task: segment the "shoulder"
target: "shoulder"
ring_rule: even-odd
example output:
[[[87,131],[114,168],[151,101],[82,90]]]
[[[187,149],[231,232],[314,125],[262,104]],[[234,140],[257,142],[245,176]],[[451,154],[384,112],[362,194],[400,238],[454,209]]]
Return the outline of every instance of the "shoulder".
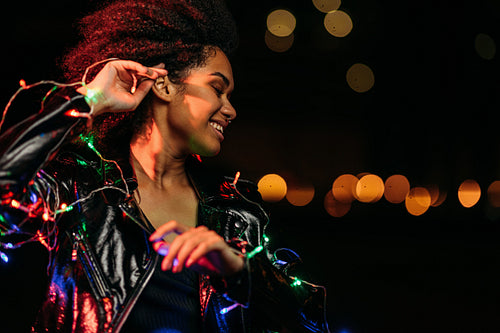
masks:
[[[258,191],[258,187],[256,183],[250,180],[244,179],[237,177],[233,177],[225,176],[223,181],[231,186],[238,194],[242,196],[246,199],[254,202],[260,204],[262,203],[262,198],[260,192]]]
[[[234,176],[229,176],[217,169],[207,165],[199,160],[194,158],[188,160],[187,167],[188,173],[193,185],[199,194],[201,199],[210,201],[220,199],[239,199],[260,204],[262,199],[257,186],[254,182],[246,179],[240,178],[238,171]]]

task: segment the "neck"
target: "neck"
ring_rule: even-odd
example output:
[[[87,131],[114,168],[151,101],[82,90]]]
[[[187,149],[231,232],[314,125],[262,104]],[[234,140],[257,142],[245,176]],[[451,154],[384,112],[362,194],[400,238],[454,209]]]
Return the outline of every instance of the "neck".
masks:
[[[139,186],[141,187],[148,186],[153,186],[158,189],[165,189],[174,185],[185,185],[189,183],[185,169],[186,154],[178,154],[170,150],[165,144],[154,122],[153,123],[150,135],[138,135],[131,141],[131,162],[135,170]]]

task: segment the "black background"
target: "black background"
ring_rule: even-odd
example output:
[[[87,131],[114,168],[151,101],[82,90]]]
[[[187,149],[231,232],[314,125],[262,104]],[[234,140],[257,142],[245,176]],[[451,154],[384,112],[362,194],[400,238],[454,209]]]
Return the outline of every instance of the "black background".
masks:
[[[238,119],[231,125],[221,155],[206,163],[222,168],[230,174],[240,171],[243,177],[255,181],[269,172],[310,181],[315,187],[315,199],[306,207],[294,207],[285,200],[267,205],[272,217],[271,245],[290,247],[302,255],[304,263],[298,276],[326,286],[328,291],[328,318],[332,331],[347,333],[376,332],[497,332],[500,328],[499,310],[500,280],[499,211],[488,204],[486,189],[491,182],[500,178],[499,122],[500,86],[497,54],[493,60],[481,59],[473,47],[477,33],[486,33],[499,43],[500,3],[494,0],[462,1],[344,1],[340,7],[352,17],[354,28],[346,38],[335,38],[323,29],[323,14],[308,0],[232,1],[228,2],[240,29],[240,46],[232,60],[236,83],[232,101],[238,112]],[[2,73],[0,101],[4,105],[17,88],[20,78],[32,83],[43,79],[60,79],[54,59],[77,40],[75,20],[94,7],[97,2],[59,0],[48,3],[13,3],[3,10],[2,32]],[[412,186],[437,185],[448,194],[445,202],[417,217],[408,214],[403,204],[391,204],[383,199],[373,204],[355,203],[343,218],[330,217],[323,209],[323,199],[336,177],[345,173],[357,174],[370,171],[385,179],[396,172],[407,176]],[[10,263],[0,263],[1,293],[0,332],[17,332],[27,328],[43,291],[46,254],[41,246],[30,245],[9,253]],[[273,9],[291,10],[297,20],[292,49],[283,53],[272,52],[264,43],[266,17]],[[366,64],[374,71],[375,85],[370,91],[360,94],[350,89],[345,80],[346,69],[358,62]],[[481,185],[482,197],[473,208],[462,208],[457,197],[458,186],[464,179],[475,179]],[[27,114],[8,114],[8,125]]]

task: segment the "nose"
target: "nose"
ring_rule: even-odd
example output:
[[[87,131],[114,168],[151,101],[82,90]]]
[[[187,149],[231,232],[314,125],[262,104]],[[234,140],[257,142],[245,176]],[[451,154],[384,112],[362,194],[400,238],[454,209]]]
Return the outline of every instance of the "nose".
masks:
[[[226,102],[228,103],[222,107],[221,111],[228,121],[231,121],[235,119],[237,115],[237,113],[235,109],[230,102]]]

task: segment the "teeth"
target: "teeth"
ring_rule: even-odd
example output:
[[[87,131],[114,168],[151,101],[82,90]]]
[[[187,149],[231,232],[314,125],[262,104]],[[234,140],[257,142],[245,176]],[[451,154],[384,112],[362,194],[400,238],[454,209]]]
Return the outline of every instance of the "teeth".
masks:
[[[223,133],[224,129],[220,124],[214,122],[210,122],[210,125],[222,133]]]

